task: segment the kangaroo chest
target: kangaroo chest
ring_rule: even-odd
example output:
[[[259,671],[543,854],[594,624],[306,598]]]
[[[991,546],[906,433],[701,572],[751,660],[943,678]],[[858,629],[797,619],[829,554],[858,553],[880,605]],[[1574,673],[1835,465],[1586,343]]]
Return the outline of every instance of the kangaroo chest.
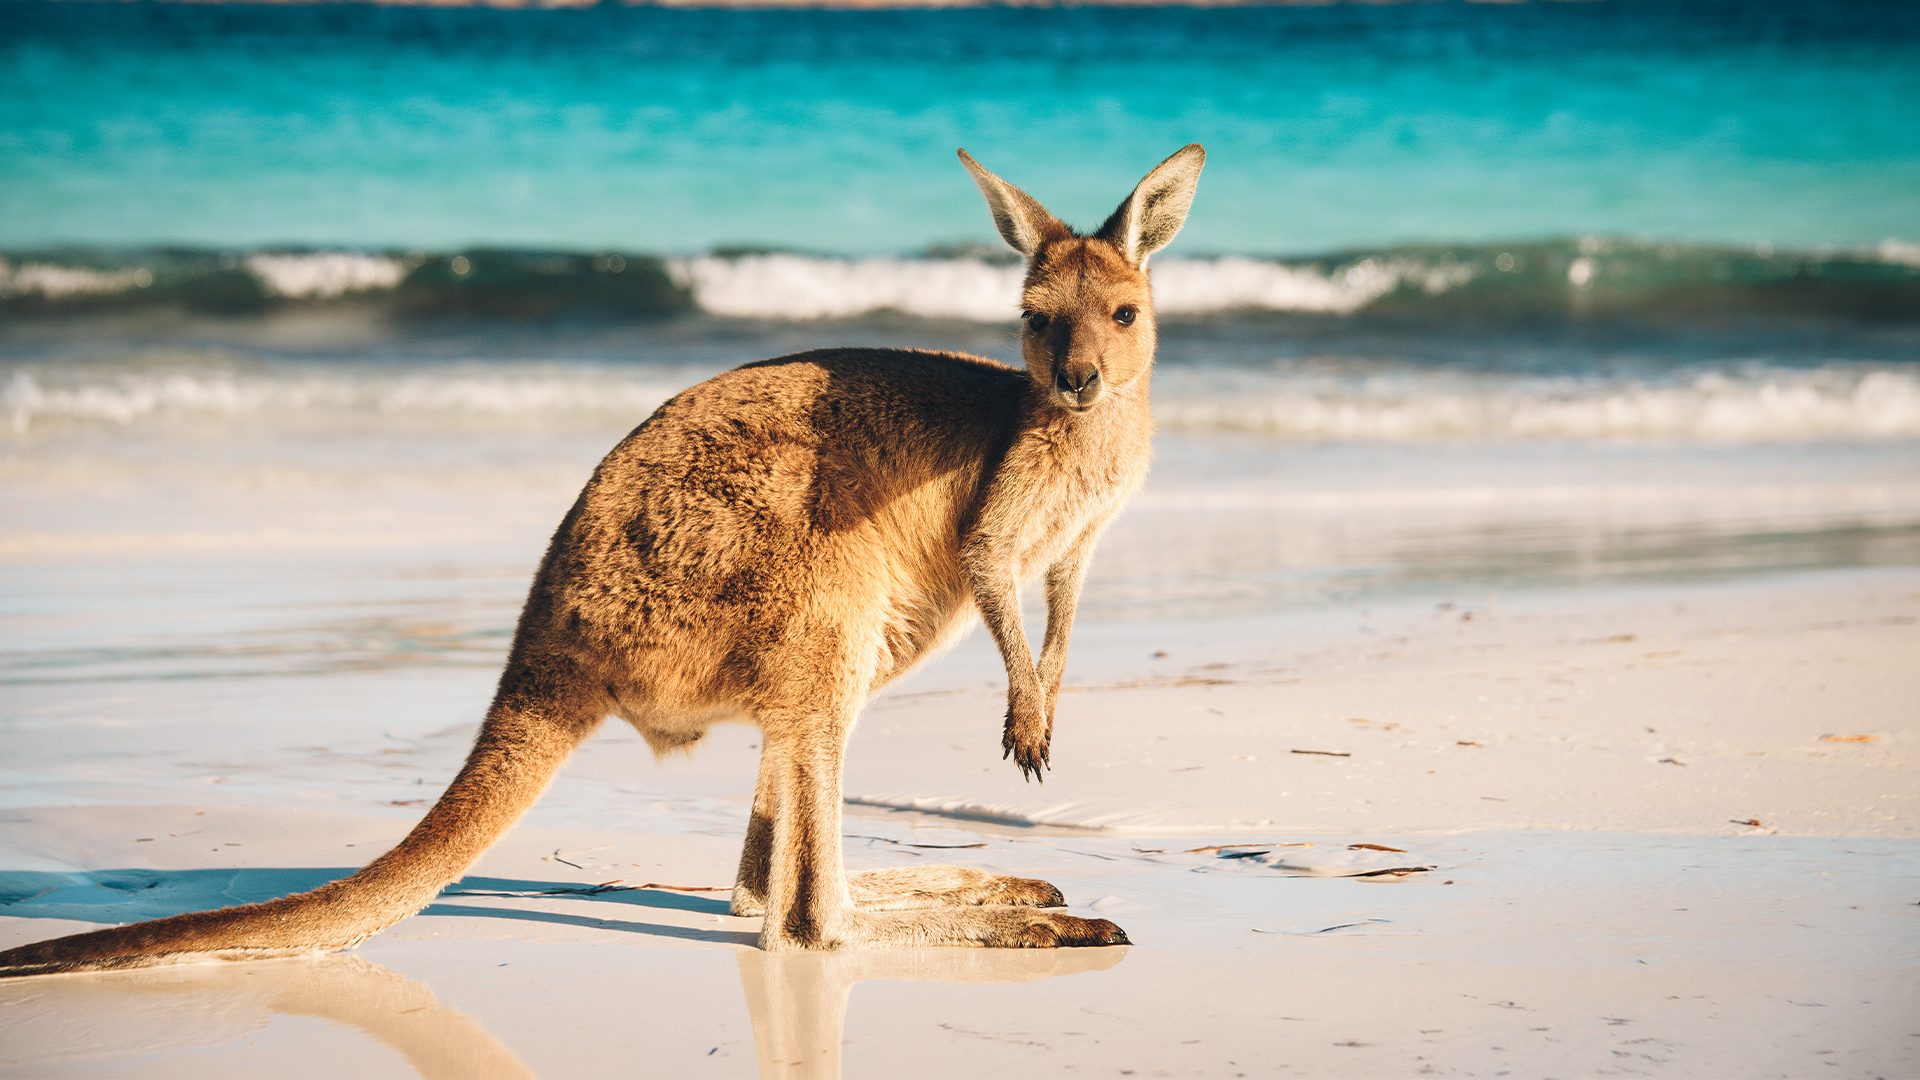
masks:
[[[1017,535],[1011,549],[1015,551],[1016,576],[1025,581],[1043,571],[1073,547],[1101,531],[1116,515],[1144,478],[1145,462],[1107,459],[1084,467],[1056,469],[1033,479],[1024,513],[1017,515],[1013,523]]]

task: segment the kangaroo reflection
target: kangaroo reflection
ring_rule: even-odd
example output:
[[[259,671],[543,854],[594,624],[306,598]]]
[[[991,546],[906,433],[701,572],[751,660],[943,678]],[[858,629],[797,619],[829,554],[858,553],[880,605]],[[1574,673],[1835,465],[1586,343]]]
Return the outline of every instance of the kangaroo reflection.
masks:
[[[245,1036],[266,1026],[270,1016],[311,1017],[351,1028],[397,1052],[424,1078],[523,1078],[537,1075],[513,1050],[470,1017],[439,1002],[430,987],[355,955],[336,954],[318,958],[296,958],[65,976],[38,995],[10,1002],[4,1026],[24,1041],[8,1048],[39,1063],[97,1061],[124,1054],[189,1053],[250,1042]],[[1019,950],[940,947],[909,950],[771,953],[743,944],[735,950],[762,1078],[827,1078],[839,1076],[845,1020],[852,986],[864,980],[970,983],[1025,982],[1113,967],[1125,957],[1126,947]],[[628,902],[705,911],[715,900],[621,894]],[[636,981],[645,981],[647,949],[631,956]]]
[[[828,952],[768,952],[747,948],[738,950],[740,973],[747,1000],[763,1080],[833,1078],[840,1076],[844,1023],[852,985],[868,979],[934,982],[1032,982],[1051,977],[1110,968],[1124,959],[1127,948],[1078,948],[1035,950],[946,948],[903,950]]]
[[[233,1032],[259,1026],[259,1013],[318,1018],[356,1029],[398,1052],[424,1078],[528,1078],[536,1075],[513,1051],[470,1018],[440,1003],[428,987],[356,956],[333,955],[329,957],[158,969],[78,977],[59,986],[61,1030],[46,1042],[71,1044],[42,1047],[54,1057],[84,1056],[98,1061],[105,1052],[200,1048],[208,1043],[209,1030]],[[154,1000],[195,997],[197,1021],[182,1024],[174,1008],[151,1009]]]
[[[408,980],[386,968],[357,957],[335,954],[308,965],[285,965],[261,964],[255,976],[282,975],[267,1006],[274,1012],[291,1016],[311,1016],[352,1026],[398,1051],[425,1080],[448,1078],[478,1078],[506,1080],[536,1076],[511,1049],[466,1015],[439,1003],[427,984]]]

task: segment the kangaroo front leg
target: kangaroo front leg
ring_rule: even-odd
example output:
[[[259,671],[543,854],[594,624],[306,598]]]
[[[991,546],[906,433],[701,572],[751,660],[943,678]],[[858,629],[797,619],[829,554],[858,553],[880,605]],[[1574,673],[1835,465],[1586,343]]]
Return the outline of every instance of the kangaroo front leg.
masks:
[[[1046,721],[1040,755],[1043,762],[1050,760],[1050,741],[1059,690],[1066,664],[1066,658],[1078,600],[1102,522],[1088,528],[1068,551],[1049,568],[1046,579],[1048,618],[1037,673],[1044,695],[1044,712]]]
[[[1008,677],[1008,704],[1003,735],[1003,756],[1011,756],[1028,780],[1038,778],[1047,765],[1049,720],[1044,708],[1044,692],[1022,621],[1018,589],[1007,557],[985,541],[975,541],[965,554],[977,606],[1001,653]]]

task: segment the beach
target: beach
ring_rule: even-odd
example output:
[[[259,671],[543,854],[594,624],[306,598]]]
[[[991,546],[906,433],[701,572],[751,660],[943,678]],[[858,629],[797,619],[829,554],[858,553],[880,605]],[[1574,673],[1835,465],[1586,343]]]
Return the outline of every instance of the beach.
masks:
[[[526,820],[423,914],[335,958],[16,980],[1,986],[6,1075],[1275,1075],[1903,1075],[1913,1068],[1920,811],[1913,782],[1920,576],[1907,564],[1898,447],[1878,487],[1802,500],[1802,534],[1881,533],[1880,545],[1775,541],[1794,530],[1729,509],[1703,524],[1698,501],[1590,475],[1578,509],[1557,511],[1508,452],[1454,446],[1449,491],[1482,491],[1480,511],[1453,499],[1328,501],[1365,485],[1322,472],[1318,498],[1267,477],[1250,487],[1243,436],[1173,434],[1148,488],[1110,534],[1087,593],[1045,784],[1025,784],[997,750],[1005,675],[979,632],[869,706],[847,762],[845,844],[852,868],[947,861],[1053,880],[1077,913],[1115,919],[1135,945],[1034,956],[971,950],[772,957],[753,948],[759,923],[724,913],[757,754],[751,728],[721,728],[696,755],[655,764],[637,736],[614,723],[582,750]],[[7,499],[36,512],[5,531],[9,686],[0,944],[279,894],[343,875],[399,838],[456,768],[485,703],[543,536],[619,425],[569,407],[559,415],[228,413],[32,425],[16,442]],[[1525,557],[1570,543],[1595,559],[1583,569]],[[1505,534],[1470,574],[1457,554],[1474,537]],[[1245,504],[1253,488],[1282,496],[1284,522]],[[1304,550],[1290,538],[1350,534],[1373,540]],[[1671,563],[1675,543],[1708,561]]]
[[[612,729],[581,752],[540,808],[431,908],[348,956],[25,980],[4,985],[9,1076],[422,1075],[1247,1075],[1901,1075],[1913,1065],[1915,826],[1912,663],[1920,578],[1874,571],[1711,588],[1649,587],[1627,599],[1543,594],[1434,609],[1326,613],[1270,627],[1150,625],[1087,635],[1045,788],[1023,787],[994,751],[996,688],[933,671],[871,707],[850,759],[846,845],[853,868],[946,860],[1054,880],[1078,911],[1121,921],[1135,945],[1037,956],[964,950],[791,957],[759,954],[756,921],[724,914],[728,884],[753,772],[750,731],[723,731],[697,760],[655,767],[637,737]],[[8,891],[46,890],[8,905],[3,944],[314,886],[399,838],[416,771],[432,786],[458,762],[459,735],[407,745],[371,728],[332,778],[284,776],[205,724],[198,746],[116,748],[160,768],[257,772],[295,793],[184,799],[93,782],[91,805],[13,807],[4,816]],[[1402,878],[1327,877],[1329,872],[1418,866]],[[1187,663],[1146,660],[1154,643],[1192,650]],[[992,658],[980,652],[949,666],[984,675]]]

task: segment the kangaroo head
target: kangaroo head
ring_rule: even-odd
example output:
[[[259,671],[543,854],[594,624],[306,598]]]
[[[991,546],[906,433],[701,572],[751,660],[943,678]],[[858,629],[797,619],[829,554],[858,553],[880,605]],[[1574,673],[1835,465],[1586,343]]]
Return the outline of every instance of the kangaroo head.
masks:
[[[1027,194],[990,173],[962,149],[958,154],[983,192],[1001,237],[1029,260],[1023,291],[1023,352],[1040,400],[1077,413],[1089,410],[1110,392],[1124,390],[1147,374],[1157,341],[1147,269],[1148,258],[1174,238],[1188,213],[1205,156],[1200,144],[1189,144],[1153,169],[1093,236],[1079,236]]]

